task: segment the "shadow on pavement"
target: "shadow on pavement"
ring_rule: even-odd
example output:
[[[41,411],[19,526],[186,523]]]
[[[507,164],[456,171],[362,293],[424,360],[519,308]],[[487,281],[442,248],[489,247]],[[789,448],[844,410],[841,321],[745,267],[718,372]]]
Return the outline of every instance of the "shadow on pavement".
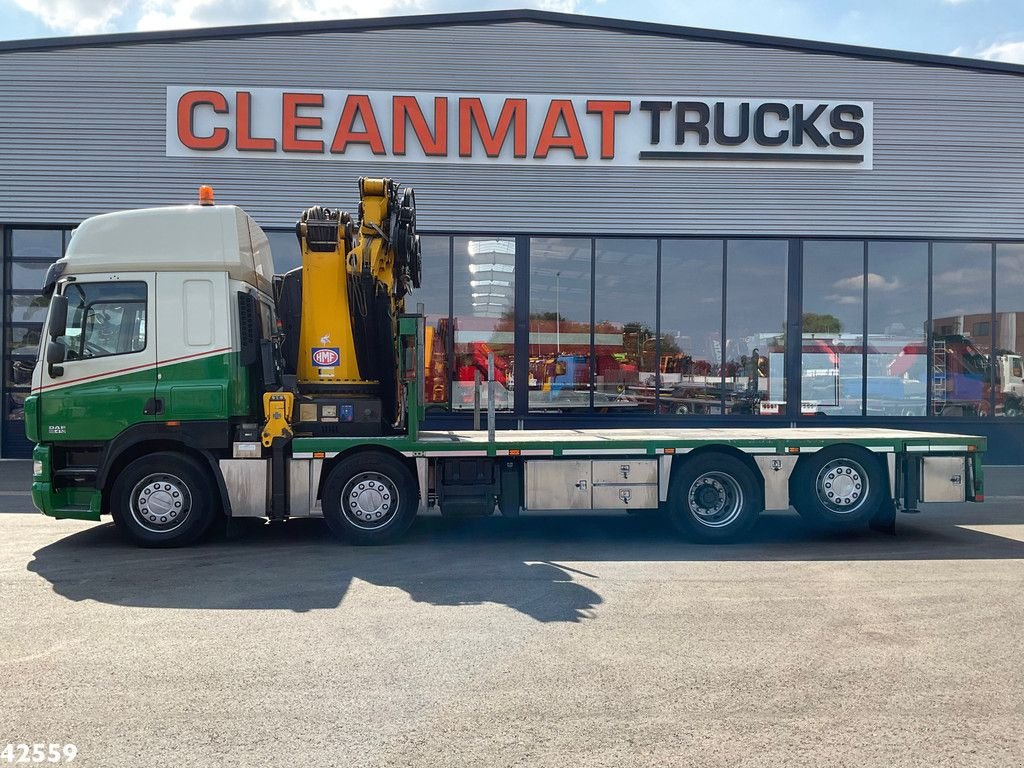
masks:
[[[631,517],[492,518],[454,521],[431,517],[419,519],[402,544],[376,548],[347,547],[332,540],[321,520],[298,520],[272,526],[258,521],[236,521],[231,536],[184,550],[142,550],[124,542],[110,523],[70,535],[36,551],[28,569],[50,582],[57,593],[73,601],[92,600],[115,605],[199,609],[286,609],[296,611],[336,608],[354,579],[403,590],[415,601],[446,606],[501,603],[541,622],[572,622],[588,618],[603,599],[595,590],[598,578],[587,573],[587,562],[842,561],[1024,558],[1024,541],[962,527],[970,525],[1024,525],[1024,505],[1003,503],[996,508],[972,505],[934,507],[931,514],[899,516],[897,536],[863,530],[845,533],[824,533],[807,528],[794,513],[762,515],[748,542],[706,547],[677,540],[657,518]]]

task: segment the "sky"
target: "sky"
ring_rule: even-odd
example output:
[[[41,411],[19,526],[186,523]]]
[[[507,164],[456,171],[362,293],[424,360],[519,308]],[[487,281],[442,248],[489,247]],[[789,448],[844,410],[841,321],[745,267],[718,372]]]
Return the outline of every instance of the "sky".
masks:
[[[213,26],[516,8],[530,8],[807,39],[1024,63],[1024,0],[510,0],[381,0],[377,3],[353,0],[0,0],[0,40],[56,36],[178,29]]]

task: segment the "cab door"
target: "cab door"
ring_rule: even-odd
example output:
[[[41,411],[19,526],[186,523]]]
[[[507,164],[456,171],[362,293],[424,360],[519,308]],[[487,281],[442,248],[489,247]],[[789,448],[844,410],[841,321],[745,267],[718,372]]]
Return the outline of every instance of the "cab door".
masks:
[[[238,410],[233,400],[238,365],[237,354],[232,354],[232,329],[229,306],[229,281],[226,273],[180,272],[163,272],[157,275],[157,291],[160,298],[158,321],[161,331],[157,349],[158,361],[156,401],[163,420],[184,421],[222,421]]]
[[[40,359],[36,369],[40,439],[47,442],[60,441],[102,442],[111,439],[130,426],[156,419],[153,406],[156,383],[156,352],[154,314],[154,273],[111,274],[87,275],[65,282],[60,289],[68,301],[66,334],[56,340],[65,346],[65,361],[57,366],[46,363],[46,347],[50,339],[48,330],[41,343]]]

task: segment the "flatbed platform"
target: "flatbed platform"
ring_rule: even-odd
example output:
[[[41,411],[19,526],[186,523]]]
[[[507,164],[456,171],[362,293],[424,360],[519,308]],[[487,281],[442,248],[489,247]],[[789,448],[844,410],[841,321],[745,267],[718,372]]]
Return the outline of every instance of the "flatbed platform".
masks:
[[[726,445],[750,454],[782,454],[813,451],[837,443],[856,444],[877,452],[983,452],[986,446],[985,438],[958,434],[889,429],[856,428],[724,428],[626,429],[499,430],[491,443],[486,430],[422,431],[415,440],[406,436],[384,437],[296,437],[293,442],[293,456],[297,458],[329,458],[355,445],[377,444],[389,447],[407,456],[508,456],[654,455],[685,452],[710,445]]]

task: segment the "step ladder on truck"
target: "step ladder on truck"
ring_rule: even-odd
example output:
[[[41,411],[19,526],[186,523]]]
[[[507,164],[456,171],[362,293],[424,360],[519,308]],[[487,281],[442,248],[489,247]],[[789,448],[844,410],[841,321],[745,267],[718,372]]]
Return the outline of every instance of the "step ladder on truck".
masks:
[[[236,206],[214,204],[212,190],[201,187],[199,204],[110,213],[83,221],[47,281],[52,297],[26,412],[26,432],[35,443],[32,492],[36,507],[49,516],[100,521],[107,514],[131,539],[144,546],[187,545],[224,517],[253,517],[274,520],[322,516],[336,535],[355,544],[377,544],[398,540],[418,514],[433,509],[450,516],[515,515],[580,510],[662,513],[681,534],[701,542],[735,541],[751,528],[761,511],[794,507],[815,524],[841,528],[867,525],[892,531],[897,510],[915,510],[922,501],[982,501],[982,437],[857,427],[580,429],[495,430],[492,406],[487,430],[424,430],[424,318],[405,311],[406,298],[420,283],[415,196],[391,180],[362,178],[358,221],[338,209],[310,207],[296,224],[303,266],[274,276],[268,239],[251,218]]]

